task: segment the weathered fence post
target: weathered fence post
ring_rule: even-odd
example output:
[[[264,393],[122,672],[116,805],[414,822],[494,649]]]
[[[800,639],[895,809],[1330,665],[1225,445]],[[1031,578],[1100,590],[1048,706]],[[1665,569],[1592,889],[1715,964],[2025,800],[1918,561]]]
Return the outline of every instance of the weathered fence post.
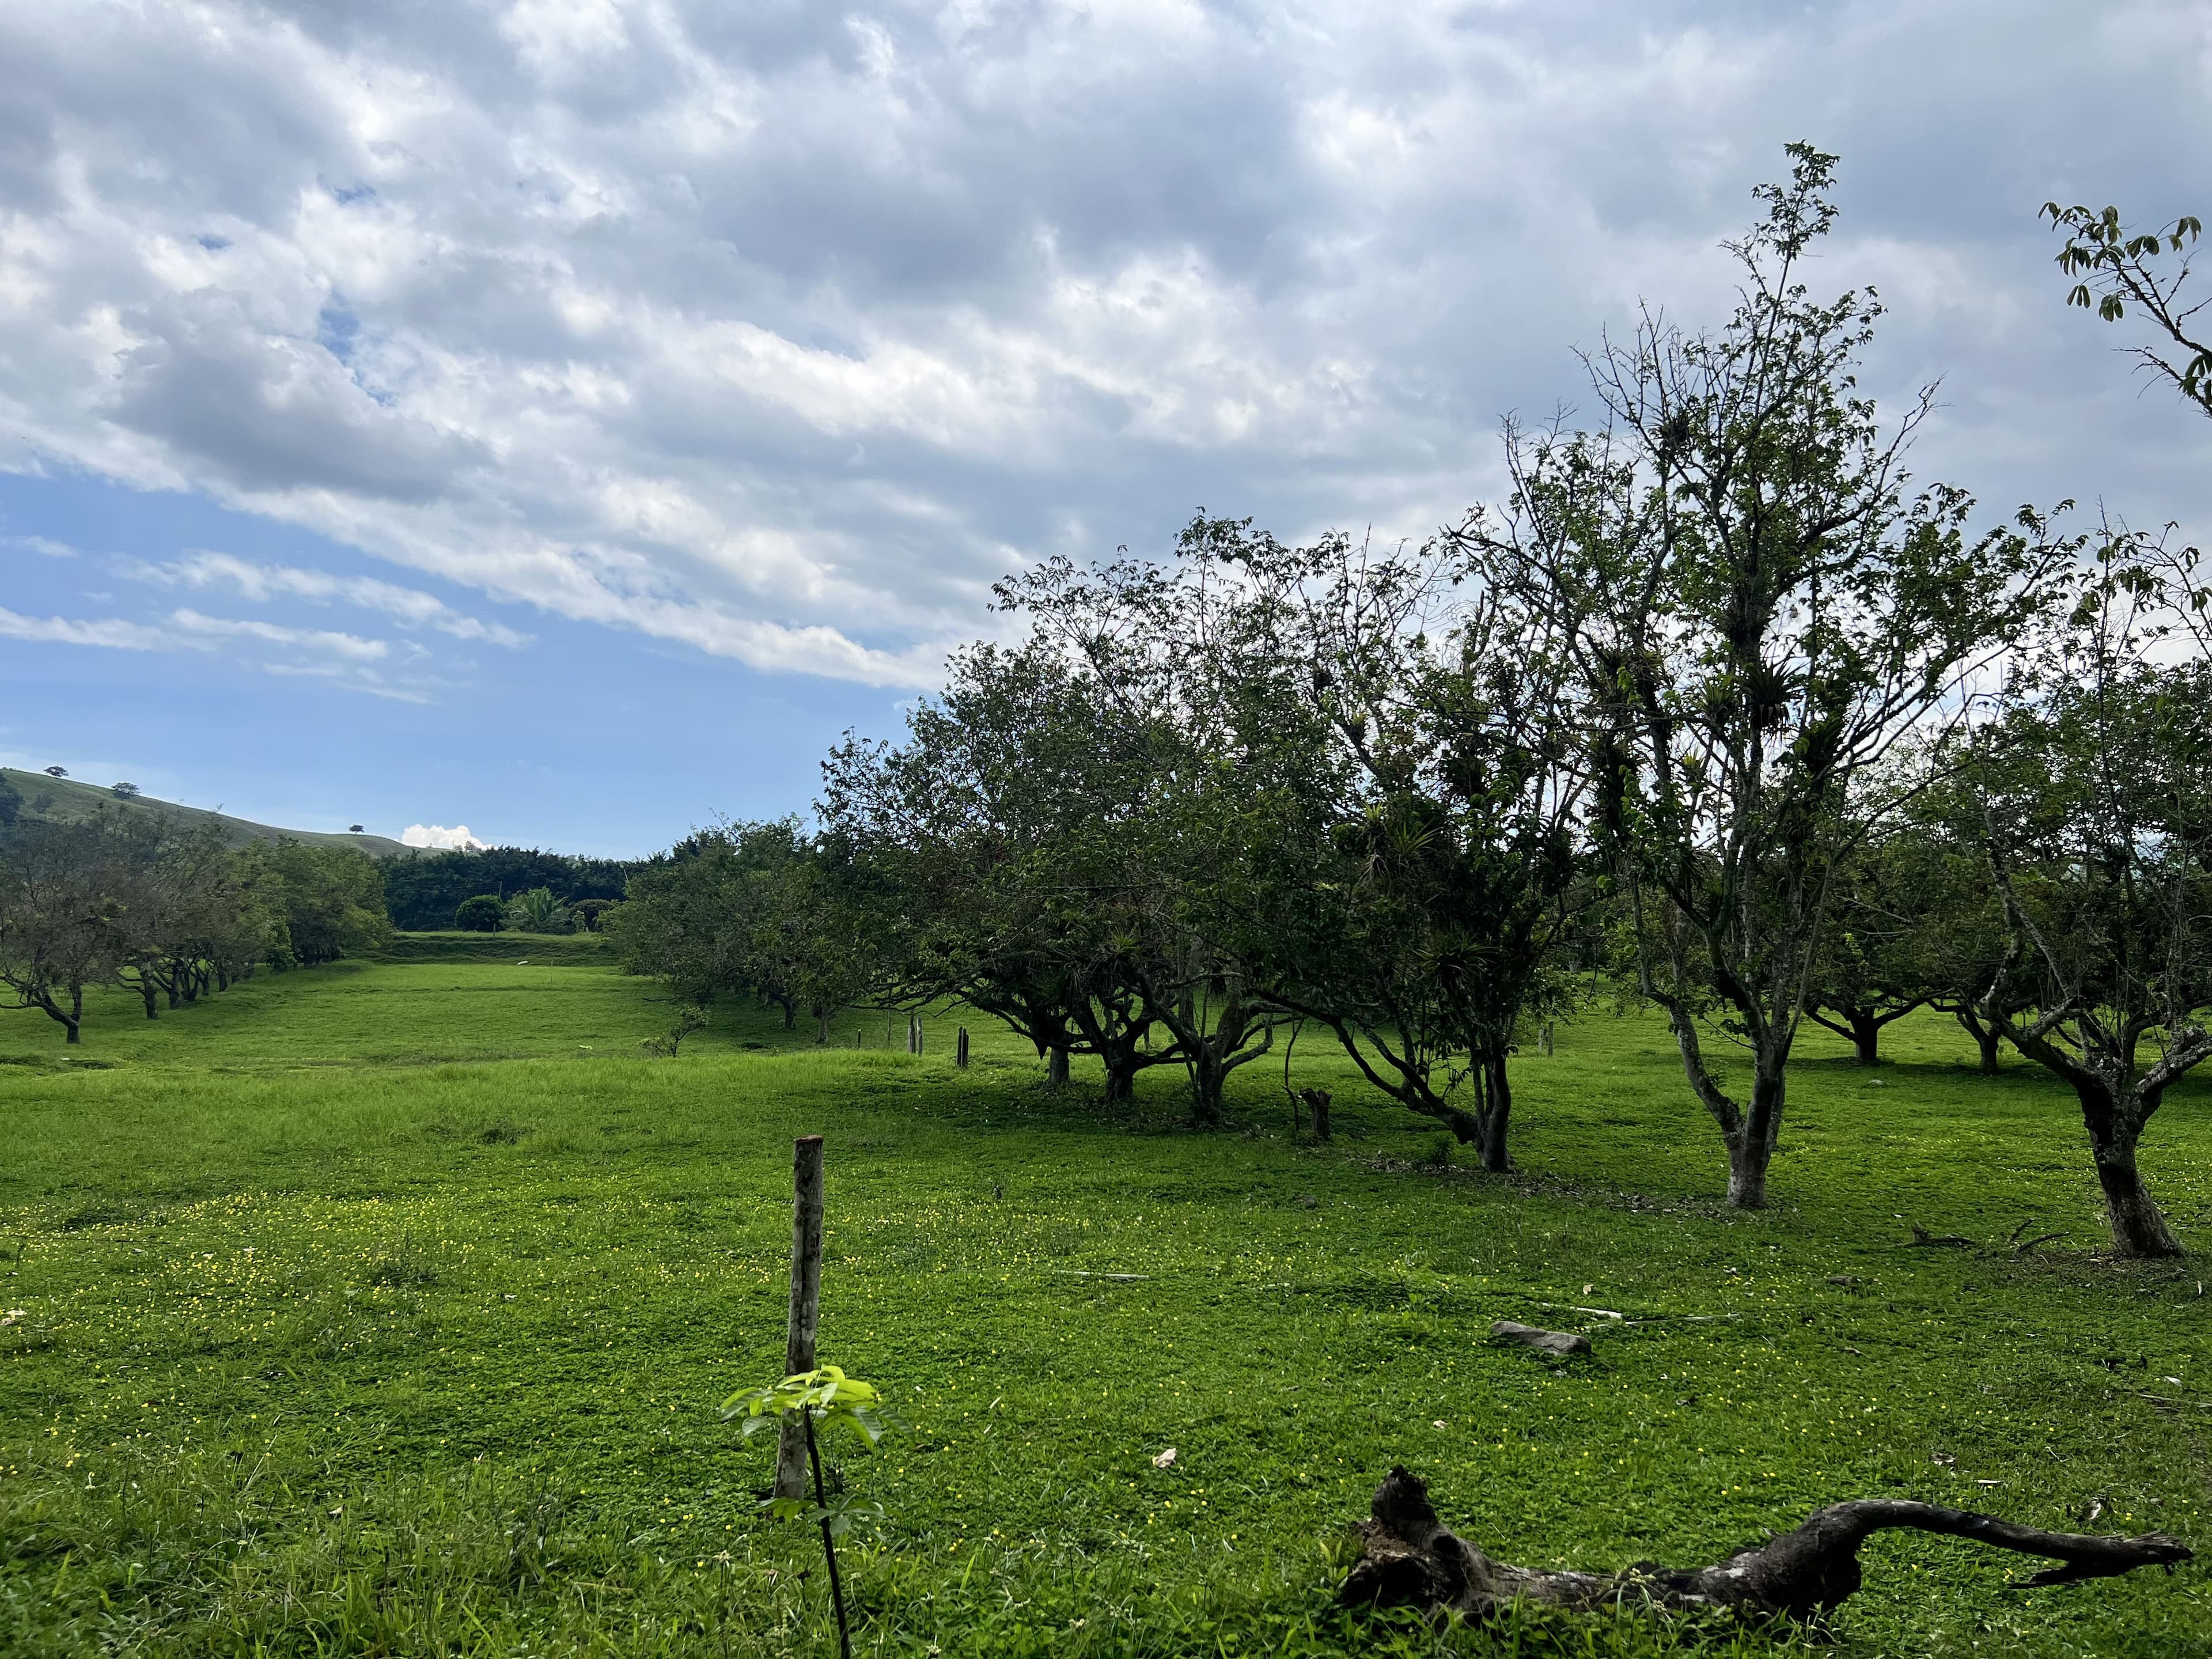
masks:
[[[1547,1019],[1540,1027],[1540,1052],[1547,1057],[1554,1054],[1554,1041],[1553,1023]]]
[[[794,1218],[786,1372],[793,1375],[815,1369],[823,1215],[823,1143],[821,1135],[799,1137],[794,1146]],[[778,1498],[805,1498],[807,1471],[806,1425],[787,1415],[781,1427],[774,1493]]]
[[[957,1027],[956,1047],[956,1066],[960,1069],[967,1069],[969,1062],[969,1037],[967,1027]]]
[[[919,1055],[923,1053],[923,1037],[921,1020],[919,1015],[910,1013],[908,1038],[908,1051],[909,1054]]]

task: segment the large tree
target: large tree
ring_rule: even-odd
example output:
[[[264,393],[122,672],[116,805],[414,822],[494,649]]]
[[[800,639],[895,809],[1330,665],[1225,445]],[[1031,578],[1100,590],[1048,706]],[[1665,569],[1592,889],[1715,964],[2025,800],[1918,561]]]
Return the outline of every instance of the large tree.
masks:
[[[884,887],[896,921],[886,994],[908,1004],[954,996],[1001,1019],[1033,1042],[1060,1079],[1070,1054],[1094,1054],[1104,1066],[1109,1099],[1127,1099],[1140,1071],[1179,1058],[1170,1045],[1152,1043],[1159,994],[1175,971],[1162,966],[1161,754],[1165,734],[1128,714],[1059,642],[1040,637],[1012,647],[979,644],[957,655],[946,691],[909,714],[906,741],[894,745],[848,739],[825,763],[822,817]]]
[[[2172,1087],[2212,1054],[2203,1014],[2212,1001],[2212,652],[2197,561],[2138,535],[2106,534],[2075,605],[2010,679],[2004,714],[1978,735],[1982,833],[2010,936],[1985,1002],[2007,1042],[2069,1085],[2077,1097],[2115,1246],[2124,1255],[2155,1257],[2181,1253],[2137,1166],[2139,1140]]]
[[[81,1042],[85,988],[102,981],[112,969],[120,907],[115,896],[111,845],[100,822],[35,820],[20,826],[9,840],[4,861],[0,861],[0,980],[20,1008],[41,1012],[63,1026],[69,1045]]]
[[[1178,654],[1210,663],[1223,720],[1232,730],[1242,874],[1227,891],[1223,928],[1253,992],[1286,1013],[1325,1025],[1369,1082],[1404,1108],[1446,1124],[1488,1170],[1508,1170],[1511,1092],[1506,1060],[1525,1020],[1550,1012],[1564,987],[1555,960],[1576,866],[1575,823],[1583,769],[1559,719],[1558,670],[1541,622],[1495,588],[1467,581],[1462,551],[1446,544],[1382,550],[1336,534],[1294,550],[1243,521],[1200,518],[1183,535],[1181,554],[1218,596],[1205,627],[1188,627]]]
[[[390,942],[392,928],[386,908],[382,874],[373,859],[350,848],[317,846],[283,837],[275,843],[254,842],[246,849],[246,877],[255,886],[271,915],[274,940],[267,957],[273,967],[313,966],[380,948]]]
[[[1881,1039],[1889,1026],[1920,1009],[1941,1003],[1955,984],[1956,940],[1961,910],[1973,905],[1975,886],[1958,856],[1958,848],[1918,814],[1907,811],[1876,826],[1857,855],[1836,875],[1826,927],[1808,976],[1806,1012],[1812,1020],[1850,1042],[1857,1065],[1879,1064]],[[1893,792],[1901,780],[1884,778],[1879,786],[1884,795]]]
[[[1730,1203],[1761,1207],[1785,1112],[1786,1073],[1838,874],[1910,794],[1881,787],[1881,763],[1904,738],[1954,705],[1961,688],[2014,637],[2031,608],[2034,539],[2007,530],[1967,538],[1968,497],[1943,485],[1914,491],[1902,463],[1908,438],[1933,404],[1928,391],[1887,427],[1856,379],[1881,308],[1870,294],[1814,301],[1802,276],[1808,253],[1832,226],[1832,157],[1795,144],[1790,183],[1760,187],[1765,216],[1731,250],[1741,272],[1741,303],[1719,332],[1688,335],[1648,312],[1629,342],[1610,343],[1587,360],[1605,422],[1595,431],[1508,429],[1511,495],[1502,512],[1478,512],[1462,532],[1487,580],[1541,617],[1573,658],[1597,781],[1597,818],[1635,944],[1641,992],[1667,1013],[1690,1086],[1718,1127],[1729,1153]],[[1749,1077],[1732,1082],[1711,1046],[1716,1038],[1741,1050]]]
[[[772,917],[786,874],[807,860],[809,848],[797,819],[724,823],[702,829],[636,871],[628,880],[626,902],[603,921],[627,971],[661,977],[677,994],[703,1001],[720,994],[749,994],[782,1010],[786,1030],[793,1027],[802,999],[783,968],[784,954],[770,946]]]

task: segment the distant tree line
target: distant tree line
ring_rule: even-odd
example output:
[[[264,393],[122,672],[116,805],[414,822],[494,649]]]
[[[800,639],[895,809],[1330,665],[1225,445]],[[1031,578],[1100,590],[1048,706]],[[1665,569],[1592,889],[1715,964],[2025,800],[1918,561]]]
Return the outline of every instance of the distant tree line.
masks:
[[[360,852],[284,840],[231,848],[213,824],[191,826],[137,807],[113,806],[74,822],[23,815],[17,794],[0,782],[0,988],[15,1008],[41,1012],[64,1027],[67,1043],[80,1042],[88,989],[118,983],[137,994],[149,1020],[252,976],[258,969],[311,966],[377,948],[391,937],[380,872]]]
[[[694,836],[635,875],[610,925],[628,964],[697,995],[745,991],[818,1024],[853,1000],[911,1006],[957,998],[1027,1036],[1056,1081],[1073,1054],[1096,1057],[1114,1100],[1149,1067],[1182,1072],[1199,1122],[1219,1119],[1225,1079],[1308,1028],[1328,1035],[1383,1096],[1446,1127],[1490,1170],[1511,1167],[1510,1053],[1540,1024],[1600,994],[1658,1009],[1726,1157],[1731,1203],[1759,1207],[1786,1119],[1789,1062],[1806,1019],[1831,1028],[1873,1066],[1887,1026],[1923,1007],[1955,1016],[1991,1070],[2008,1046],[2075,1091],[2117,1247],[2145,1256],[2179,1249],[2136,1164],[2140,1135],[2172,1085],[2212,1052],[2212,587],[2196,551],[2111,521],[2069,531],[2065,504],[1978,527],[1964,490],[1911,480],[1903,459],[1933,392],[1885,424],[1856,378],[1881,309],[1870,294],[1812,298],[1804,260],[1832,224],[1831,157],[1795,145],[1790,183],[1761,190],[1765,216],[1738,244],[1741,303],[1724,328],[1692,335],[1647,311],[1635,333],[1588,356],[1598,421],[1505,429],[1506,493],[1422,544],[1380,547],[1338,534],[1293,548],[1245,521],[1200,516],[1165,562],[1049,561],[996,589],[1015,637],[967,647],[894,744],[848,738],[828,757],[816,823],[730,824]],[[2075,210],[2068,267],[2122,284],[2194,228],[2150,246]],[[2206,408],[2203,349],[2168,376]]]
[[[552,903],[570,908],[594,900],[602,905],[622,899],[625,881],[639,866],[631,861],[585,858],[532,848],[491,848],[428,852],[389,859],[383,866],[386,907],[394,926],[407,931],[431,931],[471,927],[457,920],[462,904],[487,895],[500,905],[540,889]]]

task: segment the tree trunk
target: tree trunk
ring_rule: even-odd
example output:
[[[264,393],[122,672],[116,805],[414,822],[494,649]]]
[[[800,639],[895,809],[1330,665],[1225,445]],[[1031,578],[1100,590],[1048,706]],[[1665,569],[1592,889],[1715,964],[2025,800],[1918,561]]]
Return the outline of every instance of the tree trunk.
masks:
[[[1754,1073],[1749,1109],[1735,1131],[1723,1130],[1729,1161],[1729,1204],[1735,1209],[1762,1209],[1767,1206],[1767,1170],[1778,1147],[1785,1099],[1785,1080],[1779,1062],[1760,1064]]]
[[[72,986],[70,1009],[65,1012],[50,999],[46,1003],[46,1010],[52,1017],[65,1025],[65,1044],[75,1045],[81,1043],[81,1031],[83,994],[82,985]]]
[[[1133,1098],[1134,1069],[1127,1064],[1127,1058],[1110,1052],[1105,1058],[1105,1099],[1110,1103],[1125,1103]]]
[[[1978,1069],[1980,1075],[1997,1075],[2000,1069],[2000,1035],[1996,1027],[1984,1024],[1970,1009],[1961,1008],[1955,1011],[1955,1017],[1960,1024],[1976,1041],[1979,1053]]]
[[[157,987],[142,973],[137,979],[137,985],[141,994],[146,1018],[150,1021],[159,1020]]]
[[[1069,1079],[1069,1056],[1066,1048],[1055,1046],[1048,1049],[1048,1085],[1054,1088],[1066,1087]]]
[[[830,1041],[830,1018],[826,1013],[817,1017],[817,1044],[827,1046]]]
[[[2136,1158],[2139,1132],[2108,1092],[2094,1085],[2078,1085],[2100,1186],[2105,1197],[2112,1241],[2120,1255],[2136,1258],[2172,1258],[2184,1254],[2140,1176]]]
[[[787,1031],[795,1029],[796,1013],[796,1001],[787,1000],[781,1003],[783,1014],[783,1029]]]
[[[1728,1201],[1732,1208],[1761,1210],[1766,1206],[1766,1181],[1772,1152],[1763,1135],[1753,1133],[1747,1123],[1743,1129],[1726,1138],[1729,1164]]]
[[[1209,1127],[1218,1125],[1222,1120],[1225,1071],[1218,1066],[1209,1044],[1202,1044],[1192,1060],[1190,1069],[1194,1101],[1194,1118],[1198,1123]]]
[[[1512,1172],[1507,1139],[1512,1100],[1503,1049],[1483,1056],[1481,1083],[1482,1103],[1478,1113],[1478,1133],[1475,1144],[1479,1164],[1483,1170],[1497,1175]]]
[[[1863,1015],[1854,1014],[1849,1018],[1855,1050],[1855,1061],[1859,1066],[1870,1067],[1879,1065],[1879,1042],[1883,1027],[1881,1022]]]

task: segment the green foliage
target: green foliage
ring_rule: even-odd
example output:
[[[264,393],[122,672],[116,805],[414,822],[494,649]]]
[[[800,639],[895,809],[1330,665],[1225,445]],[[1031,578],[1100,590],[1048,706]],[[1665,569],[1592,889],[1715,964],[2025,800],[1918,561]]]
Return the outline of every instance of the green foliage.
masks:
[[[521,892],[507,901],[504,909],[504,927],[510,932],[536,934],[556,935],[567,933],[574,927],[571,912],[548,888],[539,887]]]
[[[505,902],[496,895],[479,894],[465,900],[455,910],[453,921],[454,927],[463,932],[496,933],[506,924],[507,910]]]
[[[572,905],[583,899],[617,900],[628,877],[641,866],[633,862],[574,857],[537,848],[501,848],[410,852],[384,865],[387,908],[396,927],[407,931],[428,931],[448,927],[459,905],[470,896],[486,893],[513,894],[543,886],[563,904]]]
[[[275,918],[276,941],[268,957],[274,967],[312,966],[372,951],[389,943],[393,933],[385,906],[383,878],[373,859],[347,847],[322,847],[288,839],[274,844],[253,843],[241,855],[249,878],[264,895]]]
[[[642,1040],[640,1046],[645,1054],[656,1057],[676,1058],[684,1039],[706,1028],[709,1023],[706,1012],[698,1006],[687,1006],[680,1009],[665,1032]]]
[[[694,835],[630,878],[625,902],[600,919],[629,971],[658,976],[678,994],[700,999],[720,994],[750,994],[781,1008],[788,1028],[802,1010],[816,1020],[817,1038],[826,1041],[830,1020],[866,994],[877,977],[884,911],[859,901],[845,849],[828,837],[805,838],[793,819],[771,823],[724,824]]]
[[[776,1427],[787,1413],[804,1409],[819,1428],[844,1423],[862,1433],[871,1446],[879,1442],[884,1429],[878,1413],[882,1402],[879,1392],[872,1385],[848,1376],[837,1366],[825,1364],[752,1390],[734,1392],[723,1401],[720,1409],[724,1421],[738,1420],[741,1433],[748,1438],[761,1430]]]
[[[2139,346],[2133,355],[2200,410],[2212,415],[2212,345],[2205,343],[2194,319],[2206,301],[2185,300],[2183,290],[2191,270],[2191,252],[2203,234],[2202,222],[2193,216],[2182,216],[2157,231],[2144,232],[2124,223],[2117,208],[2108,205],[2100,211],[2079,204],[2064,208],[2048,201],[2039,213],[2068,240],[2055,260],[2065,273],[2082,278],[2068,293],[2069,304],[2094,310],[2106,322],[2120,322],[2133,305],[2169,343],[2169,348]]]
[[[732,1394],[721,1405],[723,1420],[738,1420],[741,1432],[747,1438],[763,1430],[778,1428],[791,1413],[804,1413],[809,1421],[809,1459],[818,1455],[818,1436],[823,1430],[842,1423],[861,1434],[871,1447],[879,1443],[884,1434],[880,1394],[871,1385],[846,1376],[840,1367],[823,1365],[754,1390]],[[805,1522],[823,1529],[826,1547],[849,1533],[856,1519],[882,1520],[885,1516],[881,1504],[860,1505],[842,1489],[813,1502],[802,1498],[769,1498],[763,1505],[776,1520]]]

